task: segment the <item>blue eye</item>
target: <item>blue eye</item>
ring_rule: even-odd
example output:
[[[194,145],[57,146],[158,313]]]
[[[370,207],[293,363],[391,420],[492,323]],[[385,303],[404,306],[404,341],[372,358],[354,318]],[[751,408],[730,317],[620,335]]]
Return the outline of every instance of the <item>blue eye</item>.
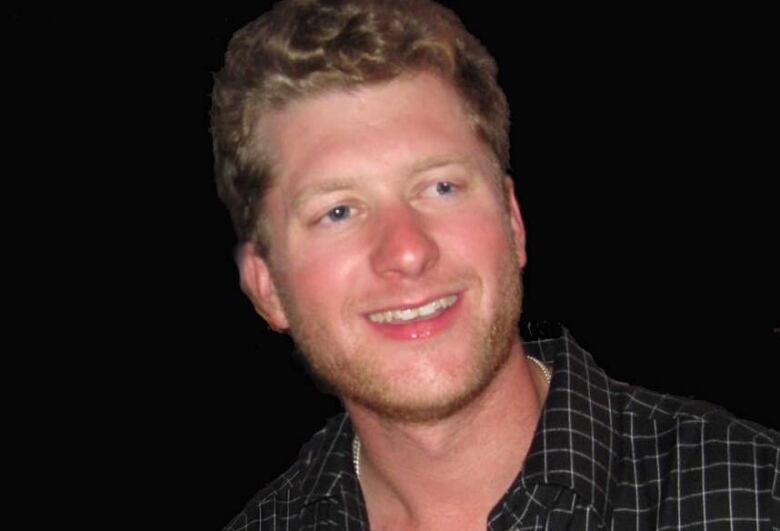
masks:
[[[350,217],[351,211],[351,207],[344,205],[339,205],[328,212],[326,216],[329,220],[333,222],[337,222],[342,221]]]

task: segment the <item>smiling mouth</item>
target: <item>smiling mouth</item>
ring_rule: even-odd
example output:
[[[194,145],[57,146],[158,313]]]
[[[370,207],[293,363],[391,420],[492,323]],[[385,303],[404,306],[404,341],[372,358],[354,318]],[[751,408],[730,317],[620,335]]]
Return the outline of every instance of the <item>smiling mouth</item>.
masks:
[[[403,309],[372,313],[368,315],[368,319],[375,323],[389,324],[402,323],[422,319],[427,319],[435,317],[455,303],[457,299],[457,295],[449,295],[417,307]]]

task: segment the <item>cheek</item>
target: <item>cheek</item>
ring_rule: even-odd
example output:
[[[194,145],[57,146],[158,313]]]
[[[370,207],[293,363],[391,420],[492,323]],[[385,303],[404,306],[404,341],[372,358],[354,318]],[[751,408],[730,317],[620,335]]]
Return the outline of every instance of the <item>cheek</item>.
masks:
[[[287,283],[291,292],[299,303],[306,303],[308,310],[319,307],[333,308],[339,306],[345,299],[349,299],[356,278],[355,274],[359,259],[357,253],[342,244],[318,245],[306,245],[304,250],[296,251],[289,263],[294,265],[288,270]]]
[[[483,263],[487,265],[501,261],[506,254],[511,252],[511,241],[510,232],[506,220],[499,214],[494,212],[474,210],[468,215],[449,220],[440,236],[457,255],[472,263]]]

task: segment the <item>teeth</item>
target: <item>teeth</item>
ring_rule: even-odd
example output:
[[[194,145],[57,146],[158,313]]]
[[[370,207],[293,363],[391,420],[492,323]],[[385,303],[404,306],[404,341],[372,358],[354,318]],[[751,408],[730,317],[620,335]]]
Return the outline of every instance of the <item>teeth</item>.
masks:
[[[409,321],[421,317],[426,317],[432,315],[441,310],[449,307],[453,305],[457,298],[455,295],[450,295],[416,308],[410,308],[399,310],[380,312],[374,313],[369,315],[369,319],[373,322],[380,323],[392,323]]]

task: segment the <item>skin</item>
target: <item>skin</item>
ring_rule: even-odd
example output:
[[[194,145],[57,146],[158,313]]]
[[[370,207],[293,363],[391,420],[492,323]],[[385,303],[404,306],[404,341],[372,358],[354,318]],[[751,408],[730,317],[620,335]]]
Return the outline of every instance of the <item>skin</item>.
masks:
[[[536,425],[546,388],[525,358],[515,326],[520,313],[520,272],[526,261],[524,229],[510,179],[499,174],[490,150],[473,134],[456,93],[438,77],[425,73],[347,92],[337,91],[298,101],[263,118],[257,130],[274,155],[276,178],[264,201],[271,237],[269,261],[263,260],[248,244],[239,258],[242,286],[271,327],[290,331],[317,375],[337,390],[363,442],[361,484],[373,529],[484,529],[487,514],[518,474]],[[401,310],[454,294],[457,302],[451,308],[411,326],[375,325],[368,316],[388,310]]]

